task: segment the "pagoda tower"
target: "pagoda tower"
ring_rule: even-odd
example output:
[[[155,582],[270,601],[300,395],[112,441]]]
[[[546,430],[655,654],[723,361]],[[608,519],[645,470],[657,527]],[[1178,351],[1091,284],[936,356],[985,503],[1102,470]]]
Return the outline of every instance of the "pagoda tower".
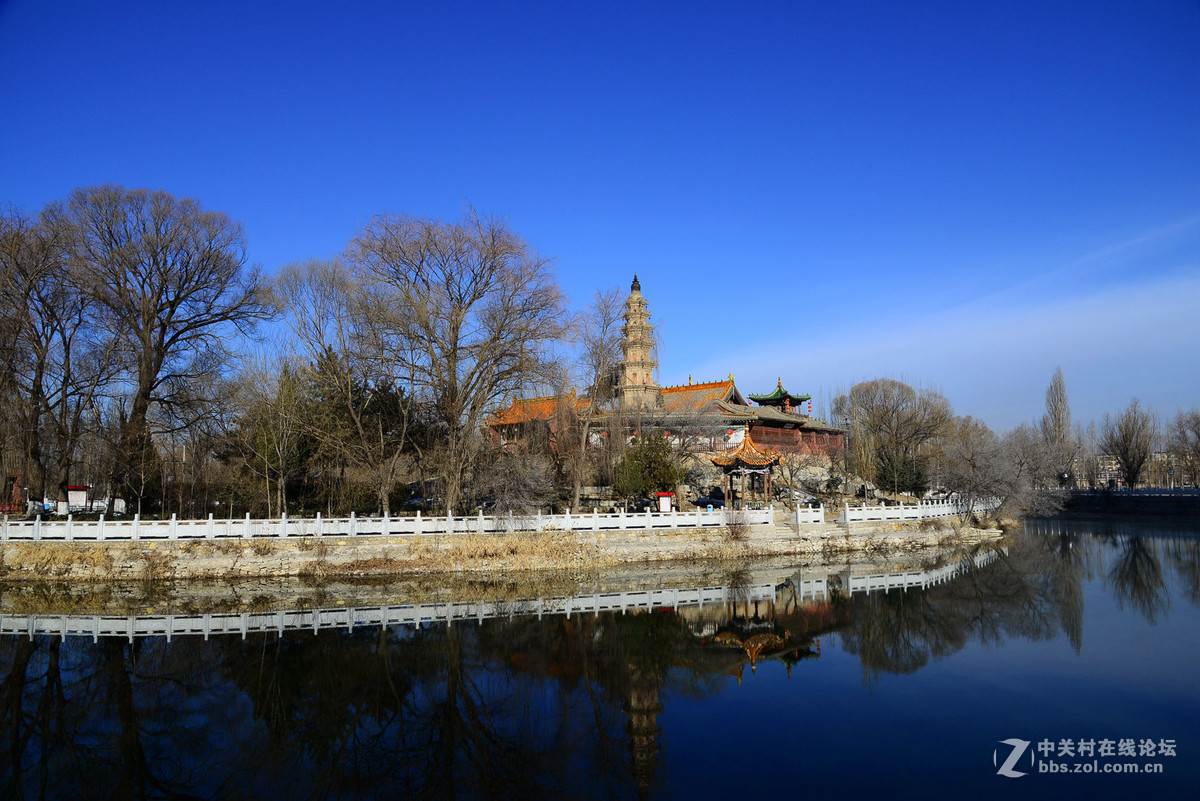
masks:
[[[657,364],[654,354],[654,342],[653,327],[649,323],[650,316],[646,300],[641,293],[640,283],[635,273],[631,287],[631,291],[625,305],[622,348],[623,356],[620,366],[620,377],[618,387],[618,395],[621,408],[653,408],[661,405],[660,389],[655,380],[654,374]]]

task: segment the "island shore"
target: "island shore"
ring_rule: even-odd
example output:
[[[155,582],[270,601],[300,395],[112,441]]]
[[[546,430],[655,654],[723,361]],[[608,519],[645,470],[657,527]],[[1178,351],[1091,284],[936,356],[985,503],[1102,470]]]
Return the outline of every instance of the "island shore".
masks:
[[[346,537],[312,537],[123,542],[11,542],[4,545],[0,581],[159,581],[267,577],[344,578],[528,571],[601,570],[629,564],[702,560],[734,561],[776,556],[831,556],[857,552],[891,555],[938,546],[971,544],[999,537],[1001,533],[938,521],[748,527],[743,530],[691,529],[602,532],[548,532],[493,535]]]

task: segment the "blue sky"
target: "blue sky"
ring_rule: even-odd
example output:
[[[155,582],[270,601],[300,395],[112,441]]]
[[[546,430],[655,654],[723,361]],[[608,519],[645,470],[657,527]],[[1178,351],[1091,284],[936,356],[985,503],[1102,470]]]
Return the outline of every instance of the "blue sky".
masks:
[[[661,378],[667,384],[735,376],[744,392],[768,391],[779,375],[790,390],[828,396],[858,380],[886,375],[941,388],[957,409],[1002,429],[1039,415],[1053,369],[1062,366],[1076,419],[1098,418],[1138,396],[1165,416],[1200,403],[1200,9],[1196,2],[864,3],[68,3],[0,1],[0,200],[32,211],[80,186],[108,183],[164,189],[225,212],[245,225],[251,258],[269,272],[290,261],[334,255],[374,213],[401,212],[450,219],[467,203],[503,217],[544,255],[555,257],[561,284],[576,305],[639,274],[661,337]]]

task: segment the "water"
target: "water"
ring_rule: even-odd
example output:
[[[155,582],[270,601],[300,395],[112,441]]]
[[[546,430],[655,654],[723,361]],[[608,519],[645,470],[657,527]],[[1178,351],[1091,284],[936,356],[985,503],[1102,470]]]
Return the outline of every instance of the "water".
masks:
[[[708,593],[704,607],[661,593],[648,610],[608,611],[525,615],[513,603],[463,608],[470,621],[265,632],[253,628],[274,615],[251,616],[247,635],[151,637],[8,635],[0,639],[0,778],[5,798],[738,798],[752,796],[1113,798],[1148,792],[1163,798],[1194,797],[1200,782],[1200,610],[1200,542],[1195,531],[1137,524],[1045,521],[959,567],[956,560],[887,569],[917,587],[862,593],[864,569],[748,570]],[[1176,756],[1059,757],[1060,742],[1126,740],[1175,743]],[[1048,758],[1066,767],[1161,764],[1160,774],[1040,773]],[[1006,778],[996,772],[1012,751],[1009,738],[1031,742]],[[62,619],[37,618],[35,627],[62,626]],[[9,616],[7,627],[29,626],[29,618]],[[94,621],[79,616],[67,622],[77,629]],[[1054,755],[1037,751],[1043,741],[1054,741]]]

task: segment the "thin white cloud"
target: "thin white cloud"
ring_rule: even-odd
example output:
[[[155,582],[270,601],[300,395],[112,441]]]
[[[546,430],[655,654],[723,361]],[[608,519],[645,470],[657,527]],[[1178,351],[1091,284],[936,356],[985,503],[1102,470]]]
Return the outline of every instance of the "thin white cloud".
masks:
[[[1137,286],[1109,288],[1090,295],[1048,301],[1030,298],[1023,304],[1004,306],[978,303],[923,317],[901,327],[874,327],[869,309],[860,309],[844,333],[808,337],[801,348],[777,344],[746,345],[698,367],[700,374],[723,374],[733,365],[740,383],[752,388],[768,386],[780,374],[794,391],[811,392],[816,387],[847,387],[857,381],[885,375],[939,385],[960,413],[973,414],[1002,429],[1041,414],[1045,388],[1056,365],[1063,367],[1077,421],[1095,418],[1124,406],[1134,395],[1168,415],[1200,402],[1200,271],[1186,276],[1149,282]]]

